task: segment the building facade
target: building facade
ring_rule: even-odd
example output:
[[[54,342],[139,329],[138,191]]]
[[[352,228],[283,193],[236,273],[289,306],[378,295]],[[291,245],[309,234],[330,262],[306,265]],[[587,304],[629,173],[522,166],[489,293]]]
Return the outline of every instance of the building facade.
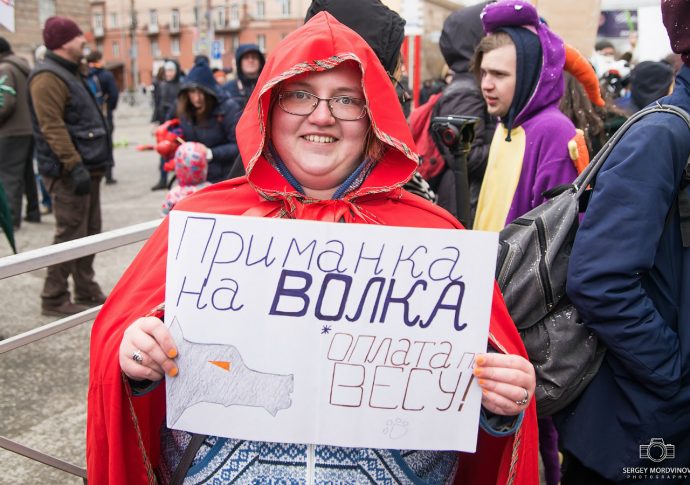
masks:
[[[210,56],[212,67],[235,68],[234,52],[240,43],[256,43],[267,55],[286,36],[301,25],[310,0],[90,0],[90,15],[95,47],[102,51],[108,66],[123,83],[125,88],[151,84],[160,67],[166,59],[176,59],[185,71],[191,68],[195,55],[204,54]],[[425,51],[433,52],[426,46],[437,42],[442,24],[446,16],[461,5],[450,0],[420,0],[420,15],[424,15],[425,35]],[[430,58],[422,64],[423,76],[439,73],[443,62],[439,54]],[[392,9],[401,12],[403,0],[383,1]]]
[[[12,46],[15,53],[27,59],[33,65],[35,49],[42,44],[42,28],[46,19],[51,16],[58,15],[70,17],[78,23],[84,32],[88,34],[91,22],[89,14],[89,0],[19,0],[14,2],[15,8],[15,32],[11,32],[0,26],[0,35],[6,38]]]

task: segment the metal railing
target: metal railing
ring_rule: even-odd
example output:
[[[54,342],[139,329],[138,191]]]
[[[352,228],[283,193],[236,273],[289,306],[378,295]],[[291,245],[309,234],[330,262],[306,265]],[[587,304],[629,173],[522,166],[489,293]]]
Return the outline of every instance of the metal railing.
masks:
[[[10,256],[0,259],[0,280],[52,265],[146,240],[163,220],[159,219],[111,231]],[[6,339],[0,342],[0,355],[95,319],[102,306],[98,306]],[[0,435],[0,447],[83,479],[86,485],[86,469],[31,448]]]

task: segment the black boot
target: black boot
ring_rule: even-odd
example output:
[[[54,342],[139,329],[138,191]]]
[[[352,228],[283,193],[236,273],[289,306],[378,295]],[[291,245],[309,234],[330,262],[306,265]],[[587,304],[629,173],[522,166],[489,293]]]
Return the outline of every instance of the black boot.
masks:
[[[152,192],[153,191],[160,190],[167,190],[167,184],[165,180],[159,180],[159,182],[155,185],[151,187]]]

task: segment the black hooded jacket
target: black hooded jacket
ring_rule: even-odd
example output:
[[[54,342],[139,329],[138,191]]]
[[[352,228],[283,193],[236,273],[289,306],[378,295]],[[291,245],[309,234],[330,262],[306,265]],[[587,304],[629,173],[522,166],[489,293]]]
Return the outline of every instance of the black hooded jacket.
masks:
[[[386,70],[390,75],[394,74],[400,54],[400,49],[404,39],[404,31],[405,21],[396,13],[391,10],[379,0],[313,0],[305,15],[305,23],[320,11],[326,11],[333,15],[336,19],[356,32],[365,40],[374,51]]]
[[[246,54],[250,52],[254,52],[258,54],[260,60],[259,75],[265,64],[265,57],[257,44],[241,44],[236,51],[235,57],[237,73],[237,78],[230,81],[222,87],[228,96],[238,103],[244,108],[255,87],[258,77],[254,78],[248,78],[242,70],[241,63],[241,58]]]
[[[490,2],[485,2],[474,6],[464,8],[453,13],[446,19],[439,42],[440,48],[446,62],[454,74],[452,82],[445,90],[434,109],[433,116],[446,116],[453,115],[478,117],[479,121],[475,126],[475,137],[468,159],[468,179],[470,191],[471,220],[473,220],[488,158],[489,150],[496,126],[496,122],[488,113],[477,79],[470,69],[475,49],[484,35],[480,14],[485,5]],[[438,180],[432,182],[432,188],[436,190],[438,195],[438,204],[457,217],[456,192],[454,176],[451,170],[445,170]],[[447,165],[453,162],[453,156],[445,146],[439,146]]]

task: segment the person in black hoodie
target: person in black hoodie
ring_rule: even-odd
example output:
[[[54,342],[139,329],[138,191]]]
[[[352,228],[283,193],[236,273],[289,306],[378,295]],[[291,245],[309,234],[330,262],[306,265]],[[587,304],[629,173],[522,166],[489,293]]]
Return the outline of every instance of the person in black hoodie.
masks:
[[[177,62],[173,60],[168,60],[163,64],[164,80],[155,84],[155,89],[153,94],[154,100],[154,110],[151,121],[160,124],[174,117],[176,108],[176,101],[178,93],[180,89],[181,70]],[[155,185],[151,187],[151,190],[167,190],[167,173],[164,169],[165,159],[161,157],[159,161],[159,180]]]
[[[254,44],[240,44],[236,51],[236,63],[237,77],[226,84],[223,87],[228,96],[240,104],[243,108],[251,95],[265,63],[265,58],[258,45]]]
[[[484,35],[480,14],[489,1],[453,12],[445,21],[439,42],[440,48],[446,62],[454,74],[451,82],[444,90],[435,107],[432,116],[474,116],[480,118],[475,127],[475,136],[467,161],[467,169],[470,198],[471,215],[469,228],[471,228],[486,167],[492,138],[496,125],[495,120],[488,114],[485,102],[475,76],[470,69],[475,49]],[[436,179],[431,181],[431,187],[438,193],[438,204],[457,217],[456,188],[453,170],[445,170]],[[438,147],[446,162],[447,167],[453,163],[453,155],[447,147],[443,145]]]
[[[177,97],[177,104],[176,113],[183,131],[182,138],[186,141],[193,141],[201,143],[207,147],[208,173],[208,180],[212,183],[223,181],[238,153],[235,132],[236,123],[242,111],[242,106],[234,100],[227,97],[216,82],[208,62],[204,58],[199,58],[184,80]]]

